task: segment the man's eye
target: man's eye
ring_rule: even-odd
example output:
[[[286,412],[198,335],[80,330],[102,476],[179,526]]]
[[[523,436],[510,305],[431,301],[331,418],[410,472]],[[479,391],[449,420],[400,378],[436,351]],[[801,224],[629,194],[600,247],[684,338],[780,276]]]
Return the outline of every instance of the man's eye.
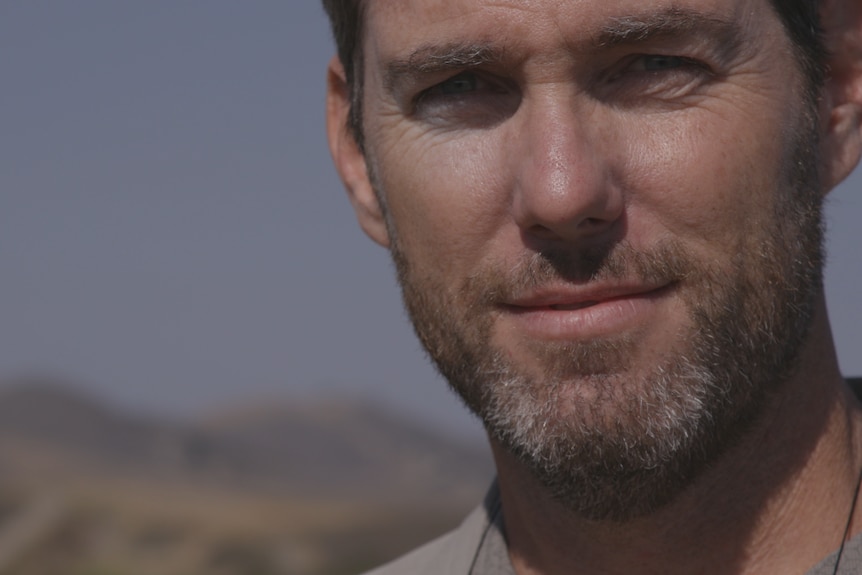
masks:
[[[414,98],[410,115],[415,119],[439,126],[481,128],[491,127],[512,114],[518,107],[520,100],[519,92],[511,82],[485,73],[470,71],[464,71],[446,79],[424,90]]]
[[[631,59],[623,72],[673,72],[678,71],[705,72],[709,70],[708,66],[702,62],[683,56],[668,56],[664,54],[643,54]]]
[[[695,68],[703,68],[699,63],[689,58],[678,56],[660,55],[649,55],[641,55],[632,60],[626,68],[626,71],[633,72],[657,72],[673,70],[690,67]]]
[[[489,90],[493,91],[494,87],[487,81],[482,79],[478,74],[471,72],[462,72],[439,83],[426,90],[420,95],[420,99],[425,98],[443,96],[452,96],[469,95],[484,90]]]
[[[643,67],[646,71],[658,71],[676,68],[686,65],[688,62],[682,58],[676,56],[650,55],[649,56],[645,56],[641,59]]]
[[[479,80],[475,74],[465,72],[457,75],[443,82],[436,87],[439,92],[446,95],[461,94],[476,91]]]
[[[710,66],[703,61],[684,56],[660,54],[634,54],[618,62],[596,86],[596,96],[603,100],[612,101],[619,105],[628,106],[653,105],[663,102],[680,102],[682,98],[696,93],[711,82],[714,74]]]

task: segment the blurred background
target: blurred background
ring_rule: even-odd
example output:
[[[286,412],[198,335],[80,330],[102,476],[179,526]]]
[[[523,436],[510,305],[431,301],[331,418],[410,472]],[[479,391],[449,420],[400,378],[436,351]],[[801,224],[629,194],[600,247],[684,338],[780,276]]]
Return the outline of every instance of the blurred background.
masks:
[[[81,575],[355,573],[455,524],[478,501],[492,474],[480,429],[429,366],[405,318],[387,254],[362,236],[329,161],[323,130],[324,70],[333,49],[324,15],[315,0],[192,1],[10,0],[0,3],[0,422],[0,573]],[[855,174],[829,197],[827,292],[842,368],[847,375],[862,375],[862,308],[859,304],[862,173]]]

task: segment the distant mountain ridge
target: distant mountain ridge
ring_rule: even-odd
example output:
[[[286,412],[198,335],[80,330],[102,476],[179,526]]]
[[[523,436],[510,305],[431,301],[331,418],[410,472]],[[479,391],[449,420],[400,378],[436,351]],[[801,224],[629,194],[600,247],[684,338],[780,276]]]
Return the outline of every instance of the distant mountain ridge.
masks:
[[[8,383],[0,387],[0,470],[23,476],[35,469],[29,454],[40,453],[42,463],[47,460],[61,473],[115,473],[153,481],[201,482],[229,489],[252,489],[312,497],[336,497],[366,500],[392,500],[442,496],[455,499],[474,497],[489,481],[493,473],[488,454],[479,447],[462,445],[372,405],[346,402],[285,403],[260,410],[239,409],[202,422],[165,421],[111,407],[67,386],[45,381]]]

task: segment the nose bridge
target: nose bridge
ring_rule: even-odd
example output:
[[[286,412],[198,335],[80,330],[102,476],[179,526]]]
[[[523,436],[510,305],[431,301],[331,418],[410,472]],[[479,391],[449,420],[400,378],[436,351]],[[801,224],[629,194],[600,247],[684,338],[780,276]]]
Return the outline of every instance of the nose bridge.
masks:
[[[559,237],[565,239],[592,233],[610,226],[619,216],[622,209],[622,199],[612,182],[609,160],[604,153],[608,142],[606,134],[595,124],[598,120],[584,104],[578,104],[576,96],[569,94],[564,90],[551,88],[532,99],[526,108],[516,146],[517,178],[513,201],[515,219],[522,228],[535,235]]]
[[[556,102],[550,102],[544,106],[537,106],[532,115],[531,144],[531,161],[527,167],[535,173],[531,174],[537,183],[541,182],[541,187],[537,190],[553,199],[558,197],[561,201],[573,183],[588,176],[584,171],[577,168],[581,165],[590,163],[587,157],[592,151],[584,141],[588,136],[575,113]]]

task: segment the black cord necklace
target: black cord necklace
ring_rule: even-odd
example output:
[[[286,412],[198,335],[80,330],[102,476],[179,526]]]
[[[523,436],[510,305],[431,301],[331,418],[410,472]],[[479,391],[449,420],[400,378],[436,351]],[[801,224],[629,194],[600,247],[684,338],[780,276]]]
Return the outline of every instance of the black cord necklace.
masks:
[[[862,469],[860,469],[859,477],[858,475],[850,510],[847,519],[846,525],[844,529],[840,547],[839,548],[833,570],[832,575],[838,575],[840,563],[842,557],[845,545],[850,529],[860,490],[860,483],[862,483]]]

